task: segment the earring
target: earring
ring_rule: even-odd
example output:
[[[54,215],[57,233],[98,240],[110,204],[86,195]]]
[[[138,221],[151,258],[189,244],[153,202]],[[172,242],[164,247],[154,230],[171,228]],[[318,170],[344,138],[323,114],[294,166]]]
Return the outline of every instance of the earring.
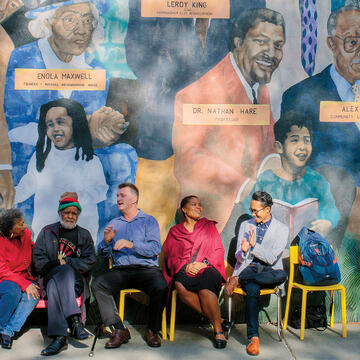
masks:
[[[13,233],[11,233],[10,235],[11,239],[13,237]]]

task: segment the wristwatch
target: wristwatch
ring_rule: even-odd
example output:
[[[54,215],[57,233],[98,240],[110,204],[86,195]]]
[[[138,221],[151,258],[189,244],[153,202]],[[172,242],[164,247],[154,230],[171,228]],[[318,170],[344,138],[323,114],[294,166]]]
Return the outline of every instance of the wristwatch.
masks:
[[[204,262],[208,267],[210,264],[206,258],[203,260],[203,264]]]

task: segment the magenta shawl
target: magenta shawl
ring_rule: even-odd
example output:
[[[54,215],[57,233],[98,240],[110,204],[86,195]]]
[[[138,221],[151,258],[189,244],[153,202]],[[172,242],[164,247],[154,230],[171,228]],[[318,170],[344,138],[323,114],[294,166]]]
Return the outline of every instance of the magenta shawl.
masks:
[[[211,265],[221,274],[225,282],[226,276],[224,262],[224,250],[221,239],[214,222],[202,217],[195,225],[192,233],[185,228],[184,223],[181,223],[172,227],[169,232],[163,246],[165,258],[164,275],[166,281],[170,285],[173,277],[184,265],[189,263],[198,248],[199,250],[196,257],[196,261],[201,262],[206,258]]]

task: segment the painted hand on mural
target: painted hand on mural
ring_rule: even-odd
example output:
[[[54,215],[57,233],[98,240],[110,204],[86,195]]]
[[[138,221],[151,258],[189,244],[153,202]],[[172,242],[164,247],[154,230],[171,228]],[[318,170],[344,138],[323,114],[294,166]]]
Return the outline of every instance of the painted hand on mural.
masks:
[[[130,123],[126,121],[123,114],[118,111],[116,111],[109,107],[103,106],[92,114],[89,120],[89,126],[93,141],[94,148],[105,147],[112,145],[118,141],[120,137],[126,130]]]
[[[311,230],[315,231],[325,237],[330,231],[332,227],[332,225],[330,221],[325,219],[319,219],[311,223],[311,226],[312,224]]]
[[[11,172],[10,170],[0,170],[0,208],[8,208],[6,209],[12,208],[15,196],[15,189],[13,183]]]

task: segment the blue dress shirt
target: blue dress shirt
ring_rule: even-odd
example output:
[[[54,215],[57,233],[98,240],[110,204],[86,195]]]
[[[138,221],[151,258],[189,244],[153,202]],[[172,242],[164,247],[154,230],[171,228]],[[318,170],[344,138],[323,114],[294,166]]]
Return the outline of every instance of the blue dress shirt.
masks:
[[[118,230],[110,243],[106,244],[104,239],[98,244],[97,251],[104,256],[113,258],[113,266],[141,265],[146,266],[158,266],[158,256],[161,250],[160,232],[158,223],[156,219],[140,210],[135,217],[128,221],[122,216],[121,216],[110,221],[108,225],[113,225],[113,230]],[[133,247],[130,249],[124,248],[119,251],[114,250],[113,247],[118,240],[123,239],[133,242]]]

